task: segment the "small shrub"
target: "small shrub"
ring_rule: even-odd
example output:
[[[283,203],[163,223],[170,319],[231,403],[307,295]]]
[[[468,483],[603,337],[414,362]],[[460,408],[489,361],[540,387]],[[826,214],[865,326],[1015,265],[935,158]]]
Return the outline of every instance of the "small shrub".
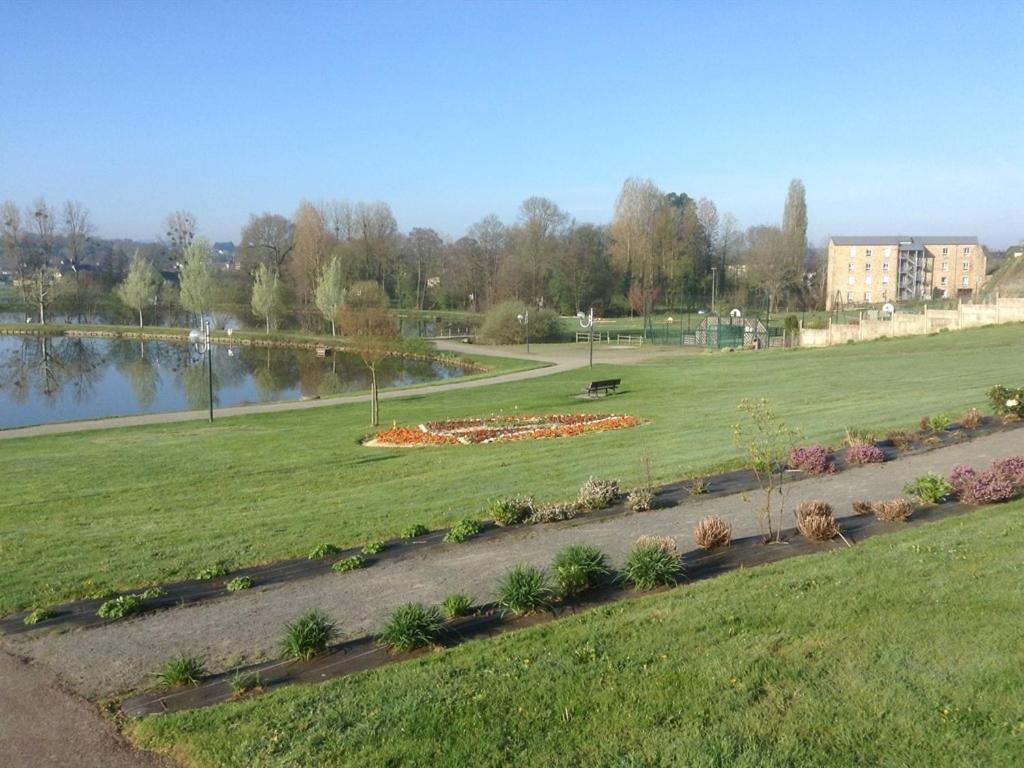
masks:
[[[799,503],[795,510],[795,515],[798,521],[804,517],[817,515],[822,516],[831,516],[833,513],[833,508],[829,503],[823,500],[807,500]]]
[[[965,484],[959,495],[963,502],[974,505],[992,504],[1011,500],[1016,494],[1016,487],[1012,482],[995,470],[991,469],[979,473],[971,480]]]
[[[1009,388],[1001,385],[997,385],[989,389],[986,393],[994,413],[1000,416],[1024,417],[1024,388]]]
[[[961,428],[972,431],[977,429],[981,425],[983,417],[981,413],[976,409],[972,408],[961,415],[958,421]]]
[[[441,604],[441,609],[447,619],[452,619],[467,615],[471,613],[473,604],[473,599],[470,595],[462,593],[454,593],[446,597]]]
[[[884,454],[882,450],[873,444],[860,443],[853,446],[848,449],[846,456],[847,460],[850,464],[861,465],[872,463],[880,463],[884,461]]]
[[[210,580],[224,576],[229,573],[229,566],[224,562],[218,562],[202,569],[196,574],[196,578],[200,580]]]
[[[601,584],[611,573],[604,553],[595,546],[583,544],[574,544],[564,548],[557,553],[552,564],[554,579],[561,595],[566,597],[578,594]]]
[[[143,604],[142,598],[138,595],[131,594],[119,596],[102,603],[97,611],[97,615],[102,618],[119,619],[137,613],[142,610]]]
[[[308,555],[308,559],[312,560],[319,559],[332,555],[337,554],[341,551],[340,548],[330,543],[321,543],[311,550]]]
[[[876,435],[872,430],[861,428],[847,427],[845,431],[845,442],[847,446],[851,448],[860,445],[873,445],[876,439]]]
[[[839,527],[834,518],[831,505],[821,499],[801,502],[796,509],[797,529],[801,535],[810,540],[830,540],[840,533]]]
[[[971,467],[963,464],[958,464],[953,467],[948,476],[947,480],[954,492],[958,495],[962,494],[967,486],[973,482],[978,473]]]
[[[497,601],[503,608],[516,614],[525,614],[545,609],[550,605],[552,594],[546,574],[541,570],[531,565],[520,565],[511,569],[502,580],[497,589]]]
[[[410,603],[394,609],[379,638],[383,644],[396,651],[410,651],[434,643],[438,637],[443,625],[443,619],[437,607],[427,607],[418,603]]]
[[[832,468],[831,460],[832,452],[828,446],[817,444],[809,446],[796,447],[791,450],[789,456],[789,467],[813,474],[823,474],[829,472]]]
[[[557,522],[572,519],[577,516],[577,508],[571,505],[555,503],[534,509],[524,523],[532,525],[535,524]]]
[[[946,479],[930,472],[915,479],[904,487],[903,492],[914,497],[927,504],[936,504],[948,499],[954,489]]]
[[[1024,488],[1024,456],[1013,456],[1000,459],[995,461],[991,467],[992,471],[1012,484],[1019,489]]]
[[[857,500],[852,503],[852,508],[856,515],[866,515],[873,514],[874,510],[874,506],[871,501],[861,500]]]
[[[248,576],[238,576],[227,582],[226,589],[230,592],[244,591],[250,589],[253,585],[253,580]]]
[[[914,445],[915,438],[910,432],[903,430],[894,430],[887,433],[886,438],[895,447],[900,451],[904,452]]]
[[[331,568],[333,572],[340,573],[347,572],[364,568],[367,566],[367,561],[361,554],[356,554],[349,557],[340,559],[332,564]]]
[[[691,479],[689,484],[687,487],[689,494],[694,496],[706,494],[710,488],[710,484],[707,478],[702,476],[698,476]]]
[[[522,497],[518,496],[493,500],[487,512],[498,526],[509,526],[525,523],[534,511],[534,500],[530,497]]]
[[[908,500],[901,497],[889,500],[876,502],[873,506],[873,510],[877,519],[886,522],[903,522],[911,516],[914,510],[913,506]]]
[[[922,431],[931,432],[937,434],[945,432],[951,420],[949,416],[945,414],[940,414],[930,417],[922,417],[919,425]]]
[[[311,611],[286,625],[284,637],[281,642],[281,649],[283,657],[304,660],[309,660],[314,656],[326,650],[329,643],[336,635],[336,626],[326,615],[319,611]]]
[[[663,585],[670,586],[676,583],[682,570],[682,566],[674,539],[667,537],[657,537],[645,536],[639,538],[632,548],[623,570],[623,576],[638,589],[647,590]]]
[[[35,625],[55,616],[55,612],[46,608],[36,608],[27,614],[22,622],[26,625]]]
[[[429,529],[424,524],[414,524],[402,530],[400,536],[405,539],[411,539],[427,535],[429,533]]]
[[[361,554],[369,556],[378,554],[386,549],[386,542],[378,540],[366,543],[361,550]]]
[[[482,529],[481,525],[478,520],[468,519],[464,519],[455,524],[444,536],[444,541],[450,543],[461,543],[479,534]]]
[[[144,600],[151,600],[167,596],[168,594],[167,590],[159,586],[156,586],[145,589],[139,596]]]
[[[486,342],[496,344],[522,344],[526,338],[526,327],[518,321],[518,316],[529,312],[529,335],[532,342],[557,341],[560,334],[560,319],[557,313],[549,309],[540,309],[534,306],[530,307],[517,301],[506,301],[492,307],[486,314],[478,332],[479,337]]]
[[[601,510],[610,506],[619,498],[620,490],[618,482],[613,480],[603,480],[590,477],[586,483],[580,489],[576,505],[583,511]]]
[[[638,488],[631,491],[627,498],[627,506],[630,511],[637,512],[648,511],[653,508],[654,500],[654,494],[649,488]]]
[[[694,540],[699,547],[706,550],[710,550],[721,547],[728,547],[731,543],[732,534],[731,525],[719,516],[711,515],[703,518],[694,528]]]
[[[240,697],[249,692],[257,690],[262,690],[264,684],[260,674],[258,671],[247,672],[237,671],[232,676],[229,681],[230,686],[235,697]]]
[[[167,661],[158,676],[158,680],[161,686],[167,688],[188,685],[197,685],[205,672],[205,662],[202,657],[196,656],[183,655]]]

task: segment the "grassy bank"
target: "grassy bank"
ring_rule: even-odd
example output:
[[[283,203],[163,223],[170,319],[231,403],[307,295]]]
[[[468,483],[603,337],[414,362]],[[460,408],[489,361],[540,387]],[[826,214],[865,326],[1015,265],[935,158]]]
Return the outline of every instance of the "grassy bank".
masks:
[[[649,456],[653,481],[666,481],[738,463],[732,436],[737,401],[745,397],[769,397],[789,423],[804,428],[808,441],[838,439],[846,426],[871,427],[909,426],[922,416],[985,405],[983,391],[993,384],[1024,381],[1024,357],[1019,352],[1021,326],[1012,325],[816,350],[693,354],[630,367],[603,365],[534,380],[383,402],[382,421],[388,424],[512,412],[590,411],[628,413],[650,421],[643,427],[557,440],[393,450],[363,448],[358,441],[369,433],[365,404],[222,419],[211,425],[197,422],[13,440],[0,444],[0,472],[6,491],[0,498],[0,613],[94,593],[104,587],[129,588],[156,581],[190,577],[199,569],[223,558],[236,566],[307,553],[316,543],[354,544],[393,535],[412,522],[440,526],[483,513],[489,497],[529,492],[542,500],[569,499],[590,475],[620,479],[627,486],[643,482],[642,456]],[[588,380],[621,376],[622,393],[596,404],[574,398]]]
[[[1019,553],[1024,543],[1024,503],[1019,502],[871,541],[857,547],[741,572],[491,640],[471,642],[450,651],[323,685],[287,689],[247,702],[184,714],[152,717],[128,726],[129,734],[143,746],[173,751],[194,766],[372,765],[459,766],[544,765],[691,766],[1012,766],[1024,756],[1024,715],[1019,696],[1024,676],[1018,657],[1019,639],[1024,631],[1024,595],[1020,592]]]

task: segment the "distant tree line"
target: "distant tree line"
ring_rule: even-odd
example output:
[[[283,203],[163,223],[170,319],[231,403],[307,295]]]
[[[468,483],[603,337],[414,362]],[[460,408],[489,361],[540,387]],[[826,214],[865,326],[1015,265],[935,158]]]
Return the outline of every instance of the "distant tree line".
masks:
[[[402,234],[390,207],[383,202],[303,201],[291,217],[271,212],[252,214],[242,229],[232,264],[217,263],[210,243],[199,235],[196,217],[184,209],[169,214],[155,243],[98,240],[86,207],[70,201],[57,211],[42,199],[23,209],[9,200],[0,209],[0,240],[25,302],[43,322],[52,309],[82,316],[112,302],[141,323],[150,306],[194,314],[227,311],[249,316],[269,331],[284,318],[304,328],[336,332],[340,311],[353,307],[483,311],[509,300],[570,315],[594,307],[598,315],[649,315],[659,310],[709,307],[713,286],[720,302],[773,310],[783,307],[814,308],[822,300],[817,270],[808,258],[806,193],[800,180],[791,182],[780,225],[759,225],[743,231],[732,214],[721,215],[712,200],[661,190],[650,179],[626,179],[609,224],[578,222],[547,197],[524,199],[513,222],[486,215],[456,240],[421,226]]]

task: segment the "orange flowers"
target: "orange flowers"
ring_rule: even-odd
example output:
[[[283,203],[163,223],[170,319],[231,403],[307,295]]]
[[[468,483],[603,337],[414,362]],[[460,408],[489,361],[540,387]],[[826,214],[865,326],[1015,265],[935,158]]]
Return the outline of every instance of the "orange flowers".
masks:
[[[611,430],[640,425],[641,420],[633,416],[592,414],[553,414],[542,416],[497,416],[484,419],[460,419],[422,424],[417,428],[397,426],[379,433],[373,443],[381,445],[409,446],[443,444],[473,444],[575,436],[586,432]]]

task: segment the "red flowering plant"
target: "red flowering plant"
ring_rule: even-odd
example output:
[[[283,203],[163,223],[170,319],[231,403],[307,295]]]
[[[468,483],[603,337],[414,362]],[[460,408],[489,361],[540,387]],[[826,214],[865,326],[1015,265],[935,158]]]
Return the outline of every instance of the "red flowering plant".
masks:
[[[372,442],[376,445],[393,445],[406,446],[440,444],[473,444],[575,436],[586,432],[610,430],[640,425],[641,420],[633,416],[600,414],[550,414],[539,416],[493,416],[481,419],[458,419],[420,424],[416,427],[394,427],[377,434]]]

